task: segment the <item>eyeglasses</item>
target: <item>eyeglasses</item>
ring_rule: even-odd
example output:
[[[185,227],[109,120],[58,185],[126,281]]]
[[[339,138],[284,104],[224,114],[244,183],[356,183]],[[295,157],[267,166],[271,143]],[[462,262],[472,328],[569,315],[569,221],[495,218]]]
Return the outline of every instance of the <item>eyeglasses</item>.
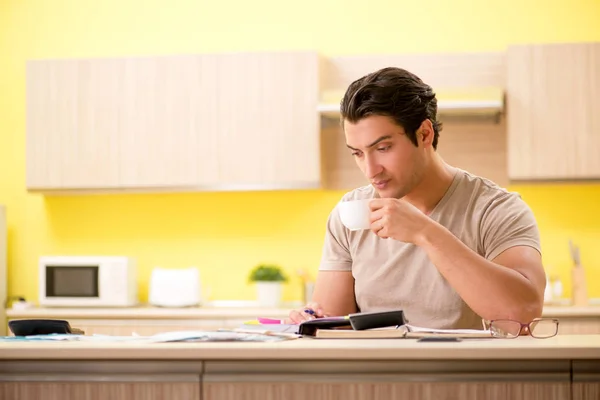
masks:
[[[524,330],[532,337],[541,339],[553,337],[557,335],[558,331],[559,320],[552,318],[537,318],[526,324],[524,324],[518,321],[505,319],[493,320],[482,320],[484,330],[489,330],[492,337],[503,338],[517,338]]]

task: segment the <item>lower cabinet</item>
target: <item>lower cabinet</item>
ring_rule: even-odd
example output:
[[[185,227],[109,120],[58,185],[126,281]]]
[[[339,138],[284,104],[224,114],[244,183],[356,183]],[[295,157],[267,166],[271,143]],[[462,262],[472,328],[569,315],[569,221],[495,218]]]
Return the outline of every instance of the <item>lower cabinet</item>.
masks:
[[[170,361],[166,360],[142,361],[73,360],[67,361],[0,361],[0,400],[151,400],[166,399],[189,400],[257,400],[272,399],[301,400],[360,400],[383,399],[448,400],[590,400],[600,398],[599,360],[580,361],[558,360],[465,360],[343,361],[311,360],[281,361]]]
[[[202,400],[208,400],[311,399],[333,399],[356,400],[381,399],[445,400],[569,400],[571,395],[571,368],[569,360],[414,360],[392,361],[360,361],[350,362],[322,361],[318,362],[299,360],[294,362],[288,361],[205,361],[202,383]]]
[[[600,399],[600,382],[573,382],[572,387],[572,400],[595,400]]]
[[[183,400],[201,400],[201,384],[202,362],[186,360],[175,361],[81,360],[0,360],[0,400],[101,400],[105,399],[116,400],[160,400],[164,399]]]
[[[0,399],[5,400],[102,400],[106,399],[115,400],[161,400],[166,399],[189,400],[200,400],[200,382],[194,382],[95,382],[76,382],[68,381],[34,382],[0,382]]]
[[[561,400],[570,399],[570,383],[515,382],[394,382],[393,376],[389,381],[382,380],[372,381],[359,378],[355,381],[340,382],[336,381],[328,382],[321,379],[307,380],[303,382],[291,381],[272,382],[273,376],[265,378],[265,382],[231,382],[227,383],[205,382],[203,386],[203,400],[238,400],[287,399],[291,400],[320,399],[368,400],[375,399],[446,400],[456,399],[465,400]]]
[[[572,400],[585,400],[600,399],[600,370],[598,360],[574,360],[572,363]]]
[[[572,396],[570,383],[518,382],[393,382],[361,380],[351,382],[327,381],[317,379],[300,382],[292,380],[288,381],[274,382],[272,376],[263,382],[207,382],[203,384],[196,382],[83,382],[62,381],[44,382],[0,382],[0,400],[99,400],[103,399],[120,400],[158,400],[166,399],[189,400],[255,400],[272,399],[303,400],[307,399],[322,400],[338,399],[353,400],[387,399],[442,400],[458,399],[465,400],[566,400],[591,400],[600,398],[600,383],[573,383]]]

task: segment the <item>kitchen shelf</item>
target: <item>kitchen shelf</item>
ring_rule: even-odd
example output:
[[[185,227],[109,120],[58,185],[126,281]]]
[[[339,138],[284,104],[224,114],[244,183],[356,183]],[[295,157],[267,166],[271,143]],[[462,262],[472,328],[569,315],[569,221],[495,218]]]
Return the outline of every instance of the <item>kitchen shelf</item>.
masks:
[[[475,116],[492,116],[496,117],[503,113],[505,106],[503,89],[495,88],[487,88],[483,89],[465,90],[459,93],[455,92],[450,94],[442,92],[437,94],[438,100],[438,114],[445,116],[460,116],[464,117]],[[336,101],[324,101],[318,104],[317,111],[322,117],[331,118],[339,118],[340,106],[340,100]],[[332,98],[341,98],[341,96],[336,96]]]
[[[487,101],[442,101],[438,102],[438,112],[443,113],[451,112],[482,113],[491,113],[493,114],[503,112],[503,100],[489,100]],[[317,110],[321,115],[339,115],[339,104],[333,103],[322,103],[318,105]]]

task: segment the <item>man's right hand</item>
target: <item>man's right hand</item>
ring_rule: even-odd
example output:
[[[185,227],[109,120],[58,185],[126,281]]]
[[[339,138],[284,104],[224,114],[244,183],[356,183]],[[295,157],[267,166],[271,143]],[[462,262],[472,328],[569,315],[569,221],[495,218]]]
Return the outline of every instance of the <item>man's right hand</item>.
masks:
[[[299,324],[305,321],[311,320],[317,318],[327,317],[322,308],[318,303],[310,303],[305,306],[299,309],[293,310],[289,312],[289,317],[285,319],[285,324]],[[310,310],[313,314],[306,312],[306,310]]]

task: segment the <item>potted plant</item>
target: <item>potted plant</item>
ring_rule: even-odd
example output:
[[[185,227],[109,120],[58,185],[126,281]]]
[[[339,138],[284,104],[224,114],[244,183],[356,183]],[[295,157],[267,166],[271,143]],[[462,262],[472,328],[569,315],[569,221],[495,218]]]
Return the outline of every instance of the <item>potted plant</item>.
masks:
[[[286,282],[287,278],[280,267],[276,265],[264,264],[259,264],[251,272],[249,276],[249,281],[256,284],[258,303],[260,307],[277,307],[280,305],[282,292],[282,283]]]

